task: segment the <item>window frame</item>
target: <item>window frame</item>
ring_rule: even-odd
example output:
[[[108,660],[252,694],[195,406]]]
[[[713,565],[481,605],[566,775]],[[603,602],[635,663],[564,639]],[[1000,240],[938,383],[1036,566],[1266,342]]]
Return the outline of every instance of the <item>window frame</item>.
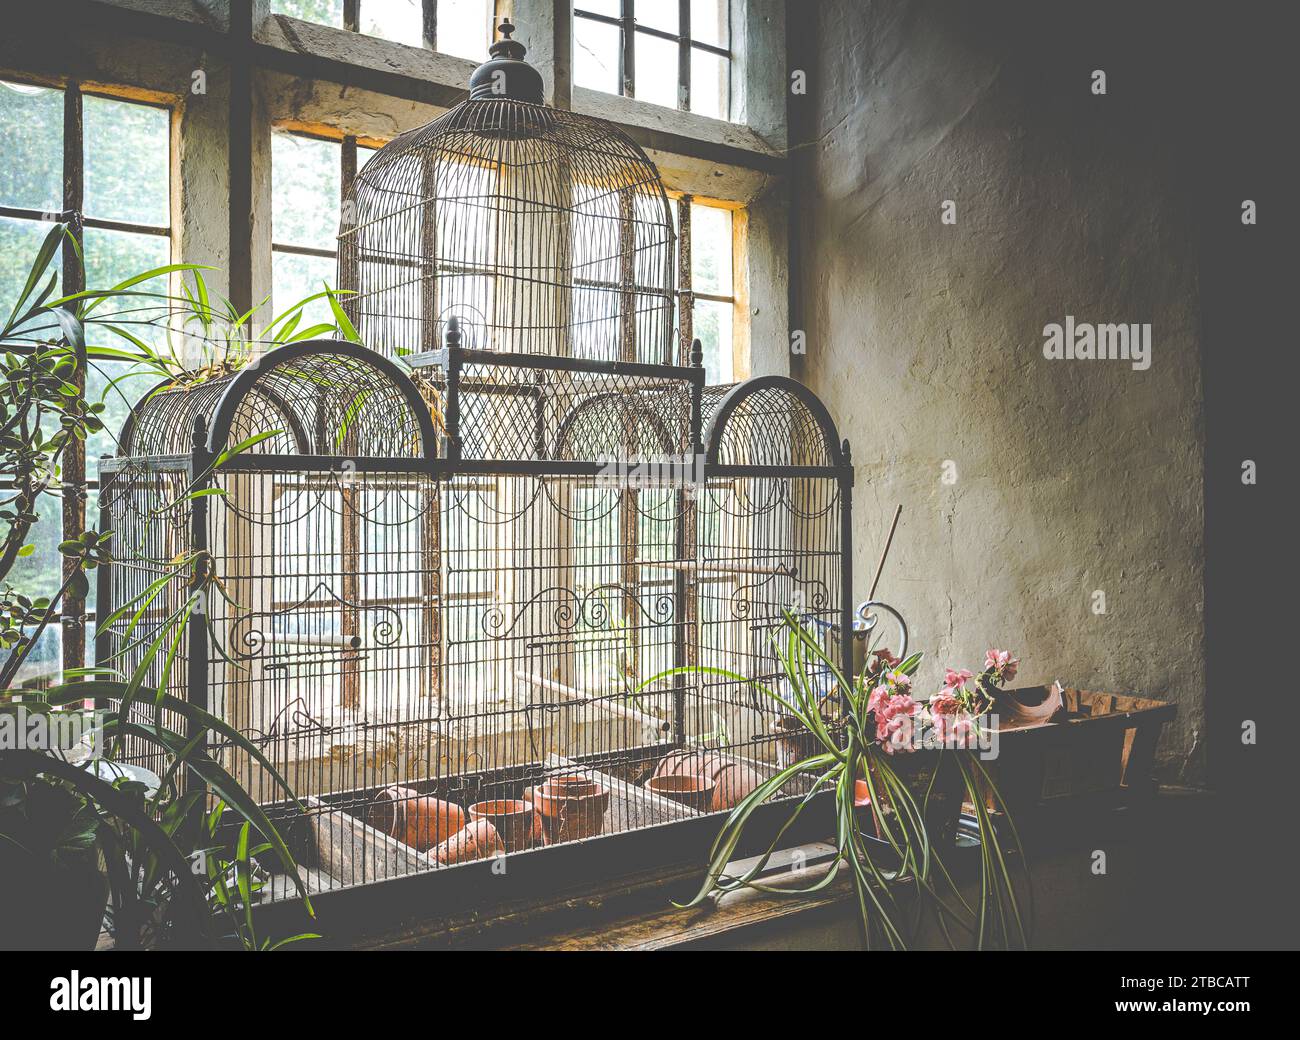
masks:
[[[635,99],[636,33],[675,43],[678,49],[677,111],[691,112],[692,51],[699,50],[724,58],[728,64],[728,87],[723,120],[730,120],[732,109],[734,62],[730,30],[726,47],[691,38],[691,0],[678,0],[678,32],[672,33],[655,27],[638,24],[635,15],[636,0],[620,0],[620,16],[614,16],[580,9],[581,0],[573,0],[572,18],[595,22],[619,29],[620,37],[618,83],[620,96]],[[731,0],[727,0],[729,20]]]
[[[84,267],[77,252],[84,256],[86,228],[167,238],[169,263],[174,262],[177,216],[172,188],[173,172],[169,161],[167,193],[167,225],[154,225],[90,216],[85,213],[85,133],[84,98],[89,97],[159,109],[168,114],[168,153],[174,145],[175,109],[170,101],[140,96],[138,91],[118,93],[99,86],[89,86],[73,77],[55,83],[6,71],[0,77],[8,82],[61,91],[63,99],[62,154],[62,209],[42,211],[0,204],[0,217],[37,224],[67,223],[70,234],[61,244],[60,294],[66,296],[86,290]],[[88,527],[87,505],[91,492],[99,494],[101,480],[87,475],[87,441],[74,438],[61,457],[58,496],[61,500],[61,539],[77,538]],[[51,675],[58,682],[67,670],[86,667],[87,629],[96,622],[96,611],[88,609],[86,599],[67,592],[55,613],[49,614],[49,621],[60,633],[59,670]],[[84,395],[89,364],[84,346],[76,349],[78,367],[72,381]],[[80,564],[72,558],[61,558],[58,579],[64,582]],[[8,348],[15,353],[29,352],[32,348],[15,345]],[[0,490],[13,490],[12,481],[0,481]],[[40,681],[50,677],[43,674],[27,682]]]
[[[437,27],[438,23],[437,8],[439,0],[421,0],[421,48],[440,53],[450,53],[439,51],[437,44]],[[363,4],[374,2],[381,2],[381,0],[343,0],[341,25],[331,27],[362,35],[371,35],[361,31],[361,18],[364,11]],[[491,42],[491,24],[494,18],[490,17],[489,22],[485,27],[488,31],[483,43],[483,58],[487,57],[487,48]],[[373,37],[398,46],[416,46],[413,44],[403,43],[382,37]]]

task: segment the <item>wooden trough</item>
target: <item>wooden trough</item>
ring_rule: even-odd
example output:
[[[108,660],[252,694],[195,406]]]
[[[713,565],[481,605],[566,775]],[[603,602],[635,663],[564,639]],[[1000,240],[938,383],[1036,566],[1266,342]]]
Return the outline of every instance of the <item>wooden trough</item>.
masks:
[[[1153,794],[1156,786],[1152,773],[1155,748],[1163,725],[1176,715],[1176,705],[1148,698],[1065,688],[1058,688],[1064,708],[1051,722],[1012,721],[1001,724],[997,757],[982,762],[1014,820],[1046,809],[1087,803],[1107,807],[1127,805]],[[1004,695],[1031,706],[1051,700],[1058,689],[1036,687],[1007,691]],[[990,794],[989,807],[995,808]]]

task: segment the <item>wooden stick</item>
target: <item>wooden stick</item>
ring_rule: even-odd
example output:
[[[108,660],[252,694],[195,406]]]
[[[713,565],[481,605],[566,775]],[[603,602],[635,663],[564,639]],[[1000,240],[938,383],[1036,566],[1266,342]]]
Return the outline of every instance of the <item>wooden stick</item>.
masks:
[[[868,602],[874,601],[876,592],[886,558],[889,551],[901,515],[902,507],[901,502],[896,508],[886,541],[873,579],[867,599]]]

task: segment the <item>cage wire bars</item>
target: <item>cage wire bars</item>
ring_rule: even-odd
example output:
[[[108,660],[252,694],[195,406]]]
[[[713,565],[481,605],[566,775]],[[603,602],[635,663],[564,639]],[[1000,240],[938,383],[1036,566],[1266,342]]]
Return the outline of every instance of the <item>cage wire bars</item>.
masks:
[[[286,826],[310,885],[316,892],[409,874],[450,875],[487,856],[629,836],[653,824],[686,822],[728,808],[776,769],[789,749],[777,712],[752,686],[693,670],[643,684],[668,668],[723,668],[778,686],[783,682],[771,642],[787,609],[822,625],[847,671],[851,666],[851,462],[824,405],[797,381],[768,375],[727,387],[706,386],[698,347],[674,349],[674,238],[667,195],[651,161],[612,124],[540,105],[540,80],[508,38],[473,76],[469,100],[381,149],[358,176],[343,206],[338,278],[363,346],[325,339],[277,347],[240,372],[164,384],[143,397],[122,432],[120,456],[103,461],[102,525],[115,531],[120,558],[99,579],[103,614],[144,589],[187,551],[211,561],[202,612],[191,617],[169,693],[201,704],[253,740],[308,807],[299,815],[256,763],[209,735],[211,749]],[[98,659],[128,669],[137,654],[121,620],[98,634]],[[145,612],[140,631],[159,625],[193,591],[177,580]],[[230,446],[269,433],[249,449],[223,458]],[[667,858],[674,827],[655,840]]]

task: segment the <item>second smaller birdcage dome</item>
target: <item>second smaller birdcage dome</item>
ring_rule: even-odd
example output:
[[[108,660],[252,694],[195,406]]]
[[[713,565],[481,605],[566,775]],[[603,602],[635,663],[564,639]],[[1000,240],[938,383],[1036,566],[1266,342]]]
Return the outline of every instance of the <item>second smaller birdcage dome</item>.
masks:
[[[339,287],[352,292],[345,303],[364,343],[385,354],[420,353],[440,346],[449,318],[458,319],[464,347],[603,360],[673,364],[674,234],[669,203],[655,166],[625,132],[603,120],[489,92],[480,82],[472,97],[427,125],[399,136],[375,154],[358,174],[344,202],[339,253]],[[521,80],[501,76],[506,90]]]

